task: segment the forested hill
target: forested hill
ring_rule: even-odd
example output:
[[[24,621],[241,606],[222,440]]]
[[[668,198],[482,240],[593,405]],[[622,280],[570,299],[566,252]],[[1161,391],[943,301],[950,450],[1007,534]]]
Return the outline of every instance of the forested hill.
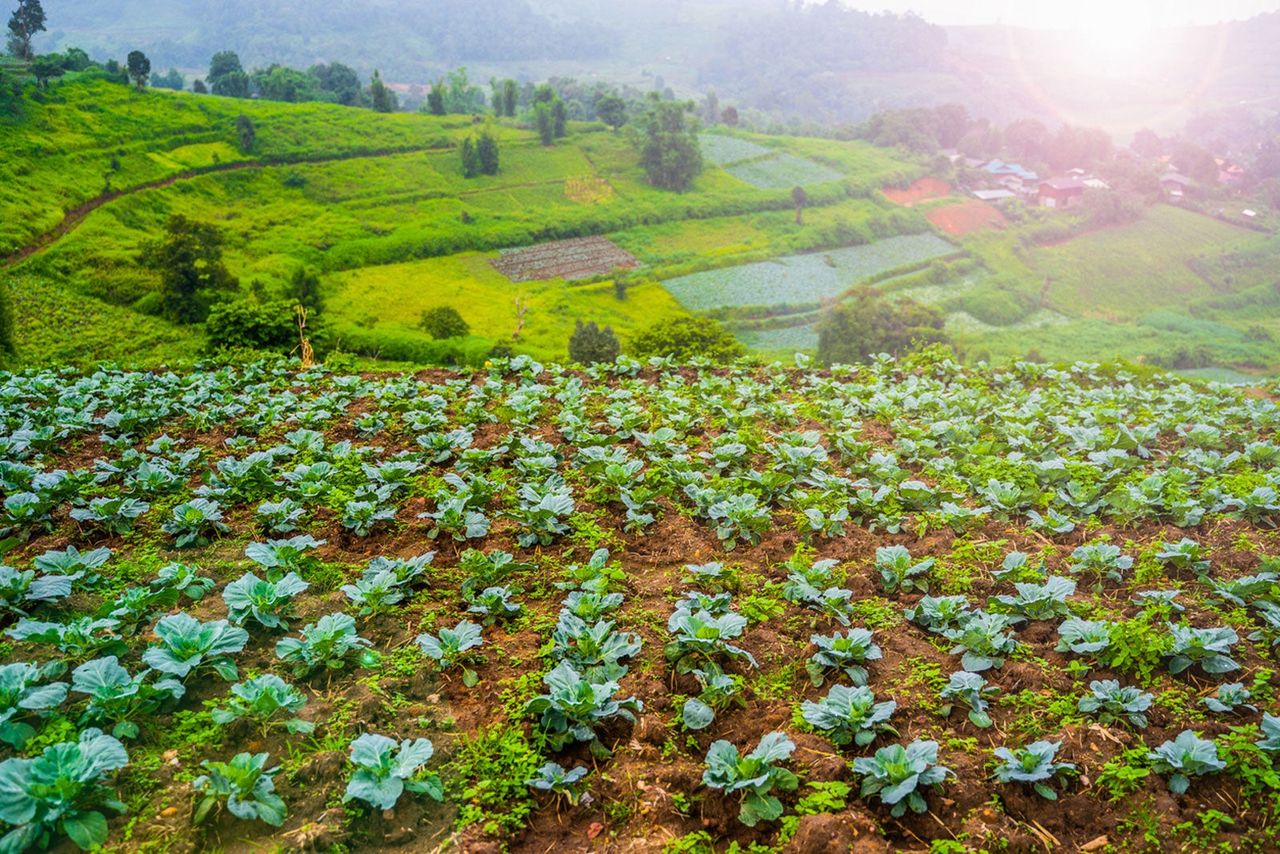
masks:
[[[56,44],[75,44],[94,54],[114,54],[141,47],[160,63],[192,68],[205,66],[214,51],[236,49],[248,63],[306,65],[339,57],[353,59],[399,78],[422,78],[424,66],[472,61],[505,61],[592,58],[610,53],[617,45],[616,31],[602,24],[560,19],[536,11],[524,0],[440,0],[410,5],[394,0],[362,0],[356,3],[327,4],[296,0],[228,0],[214,4],[185,0],[139,0],[125,4],[106,3],[101,0],[66,0],[59,5],[47,40]]]

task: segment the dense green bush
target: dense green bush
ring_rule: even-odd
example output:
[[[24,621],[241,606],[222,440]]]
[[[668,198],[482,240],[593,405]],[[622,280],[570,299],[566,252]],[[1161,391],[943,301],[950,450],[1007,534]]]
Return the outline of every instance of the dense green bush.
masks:
[[[288,352],[299,342],[294,320],[293,305],[290,301],[279,300],[262,303],[250,300],[237,300],[217,304],[210,310],[206,325],[209,350],[238,349],[255,349]]]
[[[439,306],[423,312],[418,326],[437,340],[465,337],[470,334],[470,327],[453,306]]]
[[[568,350],[571,361],[583,364],[591,364],[599,362],[613,362],[620,354],[620,345],[615,334],[609,326],[601,328],[593,321],[585,323],[578,319],[569,341]]]
[[[827,310],[817,325],[819,335],[818,358],[823,364],[857,364],[878,353],[902,354],[917,344],[947,342],[947,337],[944,331],[945,317],[939,310],[930,306],[924,306],[907,299],[892,301],[872,287],[863,286],[853,290],[847,299]]]
[[[683,361],[696,357],[704,357],[719,361],[729,361],[745,355],[745,348],[731,333],[715,320],[705,317],[690,316],[656,322],[636,336],[630,348],[634,357],[643,359],[652,356],[670,357]]]

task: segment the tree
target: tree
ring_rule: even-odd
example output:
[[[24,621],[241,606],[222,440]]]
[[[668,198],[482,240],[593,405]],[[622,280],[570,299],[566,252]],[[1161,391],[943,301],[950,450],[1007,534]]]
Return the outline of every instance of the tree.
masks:
[[[480,163],[475,143],[469,137],[463,140],[460,149],[462,165],[462,173],[465,178],[473,178],[480,174]]]
[[[596,105],[596,115],[615,132],[627,122],[627,110],[625,101],[615,93],[600,98]]]
[[[818,324],[818,360],[827,365],[837,363],[852,364],[864,361],[872,355],[884,352],[899,356],[918,343],[941,342],[947,340],[944,331],[945,317],[937,309],[906,299],[892,301],[876,288],[864,285],[855,289],[846,300],[826,310]]]
[[[567,114],[566,107],[563,100],[558,97],[551,102],[551,110],[553,122],[553,134],[556,139],[563,138],[567,133]]]
[[[1150,159],[1158,158],[1163,152],[1164,144],[1160,137],[1150,128],[1144,127],[1136,132],[1130,145],[1131,150],[1143,157]]]
[[[230,50],[214,54],[211,60],[209,73],[206,79],[209,88],[213,94],[229,97],[247,98],[250,94],[250,79],[243,69],[238,55]]]
[[[45,31],[46,15],[39,0],[19,0],[18,6],[9,19],[8,28],[10,32],[9,43],[10,52],[20,60],[31,61],[34,55],[31,44],[33,38],[39,32]]]
[[[286,289],[286,295],[293,304],[304,306],[312,316],[317,315],[323,312],[324,306],[319,278],[308,269],[300,267],[294,272]]]
[[[541,143],[545,146],[553,145],[555,138],[555,126],[550,104],[543,102],[538,102],[533,105],[534,122],[540,137]]]
[[[719,98],[713,90],[709,90],[705,95],[702,107],[702,118],[705,123],[712,125],[718,123],[720,116]]]
[[[620,354],[620,345],[615,334],[609,326],[601,328],[593,321],[585,323],[578,319],[568,345],[569,356],[572,361],[582,364],[592,364],[600,362],[614,362]]]
[[[144,266],[160,273],[160,313],[175,323],[197,323],[206,320],[211,305],[221,294],[238,288],[238,282],[227,270],[222,260],[222,237],[215,227],[191,220],[181,215],[173,215],[166,224],[164,237],[145,245],[137,260]]]
[[[336,62],[328,64],[316,64],[309,69],[308,74],[316,80],[321,91],[328,94],[337,103],[348,106],[360,105],[365,97],[358,74],[348,66]]]
[[[197,79],[193,81],[192,88],[192,92],[196,94],[208,94],[208,88],[202,79]]]
[[[383,82],[379,71],[375,70],[369,88],[369,96],[373,109],[378,112],[387,113],[397,111],[399,107],[397,96]]]
[[[56,54],[48,54],[34,58],[29,67],[30,72],[36,79],[38,85],[42,88],[46,88],[49,80],[61,77],[65,72],[61,62],[61,58]]]
[[[437,81],[432,87],[427,96],[427,103],[428,111],[434,115],[441,116],[445,114],[445,102],[446,90],[443,81]]]
[[[479,137],[476,147],[476,152],[480,173],[487,175],[496,175],[499,171],[499,148],[495,138],[490,132],[486,131]]]
[[[795,186],[791,192],[791,197],[796,213],[796,224],[803,225],[803,210],[808,204],[809,200],[806,192],[802,186]]]
[[[171,67],[166,74],[153,76],[151,80],[151,85],[156,88],[161,88],[182,91],[185,87],[185,81],[181,73],[175,68]]]
[[[253,150],[256,140],[256,129],[254,124],[250,117],[244,114],[241,114],[237,117],[235,125],[239,147],[242,153],[249,153]]]
[[[667,319],[654,323],[636,336],[629,350],[635,358],[669,357],[684,363],[698,357],[710,359],[717,362],[728,362],[745,355],[746,351],[743,345],[716,320],[703,316],[688,316],[672,320]]]
[[[721,119],[722,123],[731,127],[735,127],[739,124],[740,118],[737,108],[732,105],[728,105],[722,112]]]
[[[83,49],[76,47],[68,47],[62,54],[62,67],[69,72],[76,72],[83,71],[90,67],[93,63],[89,56]]]
[[[641,119],[640,158],[650,183],[661,188],[682,192],[688,190],[704,167],[698,140],[696,122],[687,118],[693,107],[691,102],[662,101],[654,92],[650,97],[649,109]]]
[[[436,340],[463,337],[470,335],[470,327],[455,308],[445,305],[424,311],[420,319],[419,326]]]
[[[508,117],[515,117],[518,105],[519,88],[516,81],[512,79],[505,79],[502,84],[502,111],[501,115]]]
[[[244,71],[235,71],[224,75],[211,82],[210,88],[213,94],[226,97],[241,98],[248,98],[250,94],[250,78]]]
[[[129,76],[138,90],[143,90],[146,86],[151,73],[151,62],[142,51],[134,50],[127,55],[127,67]]]

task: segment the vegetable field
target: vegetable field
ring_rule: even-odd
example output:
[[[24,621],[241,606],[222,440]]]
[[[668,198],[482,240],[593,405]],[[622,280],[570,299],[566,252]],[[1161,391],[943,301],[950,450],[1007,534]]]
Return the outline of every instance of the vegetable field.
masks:
[[[783,189],[799,186],[804,186],[841,180],[842,174],[813,161],[786,153],[781,153],[763,158],[743,162],[726,167],[728,173],[757,188],[770,189]]]
[[[888,238],[869,244],[824,252],[787,256],[764,262],[703,272],[668,280],[663,284],[687,309],[700,310],[731,306],[811,303],[836,296],[859,281],[882,272],[952,254],[957,250],[952,244],[932,234],[915,234]]]
[[[530,247],[503,250],[492,262],[495,269],[514,282],[522,282],[550,279],[574,280],[604,275],[617,270],[632,269],[640,265],[637,259],[604,237],[586,237],[538,244]]]
[[[711,369],[629,361],[570,371],[518,357],[473,374],[345,375],[273,362],[184,374],[50,371],[0,375],[0,591],[5,639],[0,676],[0,849],[104,847],[111,851],[294,849],[704,851],[963,850],[1276,850],[1280,788],[1276,649],[1280,642],[1280,415],[1273,387],[1248,391],[1137,376],[1092,364],[966,370],[936,351],[824,372],[743,366]]]

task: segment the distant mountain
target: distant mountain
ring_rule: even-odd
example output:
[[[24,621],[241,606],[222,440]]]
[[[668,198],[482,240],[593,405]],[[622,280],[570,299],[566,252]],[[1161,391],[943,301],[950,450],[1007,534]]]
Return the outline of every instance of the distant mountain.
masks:
[[[377,66],[390,78],[421,80],[460,63],[602,57],[617,50],[618,33],[606,24],[556,18],[535,10],[526,0],[431,0],[424,2],[381,0],[329,4],[303,0],[224,0],[214,3],[191,0],[131,0],[127,4],[94,0],[65,0],[50,8],[50,32],[41,40],[42,49],[78,45],[93,54],[122,56],[135,47],[147,51],[156,69],[172,65],[192,70],[204,67],[213,53],[227,49],[237,51],[246,65],[284,64],[305,67],[316,62],[343,61],[367,73]]]

